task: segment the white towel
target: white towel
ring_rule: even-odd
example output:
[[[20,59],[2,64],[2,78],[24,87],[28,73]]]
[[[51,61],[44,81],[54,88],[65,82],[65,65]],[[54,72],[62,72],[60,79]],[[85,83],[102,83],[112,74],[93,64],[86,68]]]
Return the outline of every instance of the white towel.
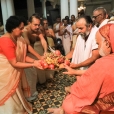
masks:
[[[109,19],[105,19],[100,25],[99,28],[100,28],[106,24],[108,23]]]

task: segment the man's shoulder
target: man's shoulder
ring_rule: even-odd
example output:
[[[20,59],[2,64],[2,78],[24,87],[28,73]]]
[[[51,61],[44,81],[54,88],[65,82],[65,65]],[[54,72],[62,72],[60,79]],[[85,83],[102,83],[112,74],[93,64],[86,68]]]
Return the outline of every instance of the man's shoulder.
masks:
[[[29,27],[27,26],[29,25],[25,26],[23,32],[29,32]]]
[[[56,23],[55,22],[53,26],[56,26],[58,24]]]

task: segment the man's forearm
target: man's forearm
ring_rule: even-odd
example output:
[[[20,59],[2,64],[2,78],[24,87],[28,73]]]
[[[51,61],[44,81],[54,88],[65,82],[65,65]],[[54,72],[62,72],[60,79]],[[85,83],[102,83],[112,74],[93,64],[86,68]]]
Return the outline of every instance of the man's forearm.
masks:
[[[84,74],[86,70],[75,70],[74,73],[75,75],[79,76],[83,74],[83,72]]]
[[[69,59],[71,59],[73,55],[74,49],[72,49],[65,57]]]
[[[88,66],[94,63],[95,61],[95,59],[90,58],[78,64],[76,64],[76,68]]]
[[[39,36],[39,37],[44,50],[44,52],[47,52],[47,43],[45,39],[41,33]]]
[[[46,51],[47,53],[47,45],[46,41],[42,40],[41,39],[41,43],[43,47],[45,53]]]
[[[31,47],[33,46],[28,45],[28,51],[32,54],[39,59],[41,59],[41,56]]]
[[[100,56],[98,50],[93,50],[92,52],[92,56],[79,64],[75,65],[78,67],[76,68],[83,67],[93,64]]]

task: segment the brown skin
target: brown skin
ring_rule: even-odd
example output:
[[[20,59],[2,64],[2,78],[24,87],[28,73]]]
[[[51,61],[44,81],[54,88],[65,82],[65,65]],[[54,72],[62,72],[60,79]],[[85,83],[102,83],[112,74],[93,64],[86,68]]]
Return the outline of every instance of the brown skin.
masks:
[[[70,52],[66,55],[66,58],[71,59],[74,51],[74,48],[72,48]]]
[[[44,37],[39,28],[40,28],[40,20],[34,17],[32,20],[32,22],[28,22],[30,23],[25,27],[23,34],[23,38],[24,37],[28,45],[28,51],[38,58],[38,59],[42,59],[43,57],[38,54],[33,48],[30,44],[30,40],[31,42],[35,42],[35,40],[40,40],[42,45],[44,49],[44,55],[47,51],[47,44],[45,39],[44,38]]]
[[[45,30],[45,33],[46,37],[50,37],[55,38],[55,34],[53,30],[54,29],[49,28],[48,25],[48,21],[46,20],[43,21],[43,26]]]
[[[70,67],[66,65],[64,65],[64,68],[68,70],[67,71],[62,73],[64,74],[68,74],[69,76],[73,76],[74,75],[79,76],[83,74],[86,70],[77,70],[73,69]]]
[[[64,29],[68,26],[68,22],[69,21],[65,20],[63,22],[64,25],[60,27],[60,34],[61,36],[66,34],[66,31],[70,36],[70,32],[66,29]],[[71,45],[70,50],[72,47],[72,42],[71,40]]]
[[[70,36],[70,32],[66,29],[64,28],[66,28],[68,24],[67,20],[65,20],[63,21],[64,25],[65,26],[61,26],[60,30],[60,34],[63,35],[67,32]],[[64,31],[62,30],[65,29]]]

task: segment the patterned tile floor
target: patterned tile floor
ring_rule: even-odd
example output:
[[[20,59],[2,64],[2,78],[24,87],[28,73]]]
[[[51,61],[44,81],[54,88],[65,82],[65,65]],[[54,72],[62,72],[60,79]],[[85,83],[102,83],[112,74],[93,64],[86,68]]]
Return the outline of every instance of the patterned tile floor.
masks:
[[[33,114],[48,114],[47,112],[47,108],[52,107],[57,107],[61,106],[63,100],[65,96],[64,86],[65,87],[71,85],[73,83],[75,83],[73,82],[77,80],[76,79],[73,75],[73,77],[69,77],[68,75],[64,75],[62,72],[64,71],[62,70],[58,72],[57,72],[54,77],[54,78],[50,80],[46,80],[48,81],[44,84],[40,85],[38,83],[37,88],[39,95],[38,93],[38,98],[32,103],[33,105]]]

